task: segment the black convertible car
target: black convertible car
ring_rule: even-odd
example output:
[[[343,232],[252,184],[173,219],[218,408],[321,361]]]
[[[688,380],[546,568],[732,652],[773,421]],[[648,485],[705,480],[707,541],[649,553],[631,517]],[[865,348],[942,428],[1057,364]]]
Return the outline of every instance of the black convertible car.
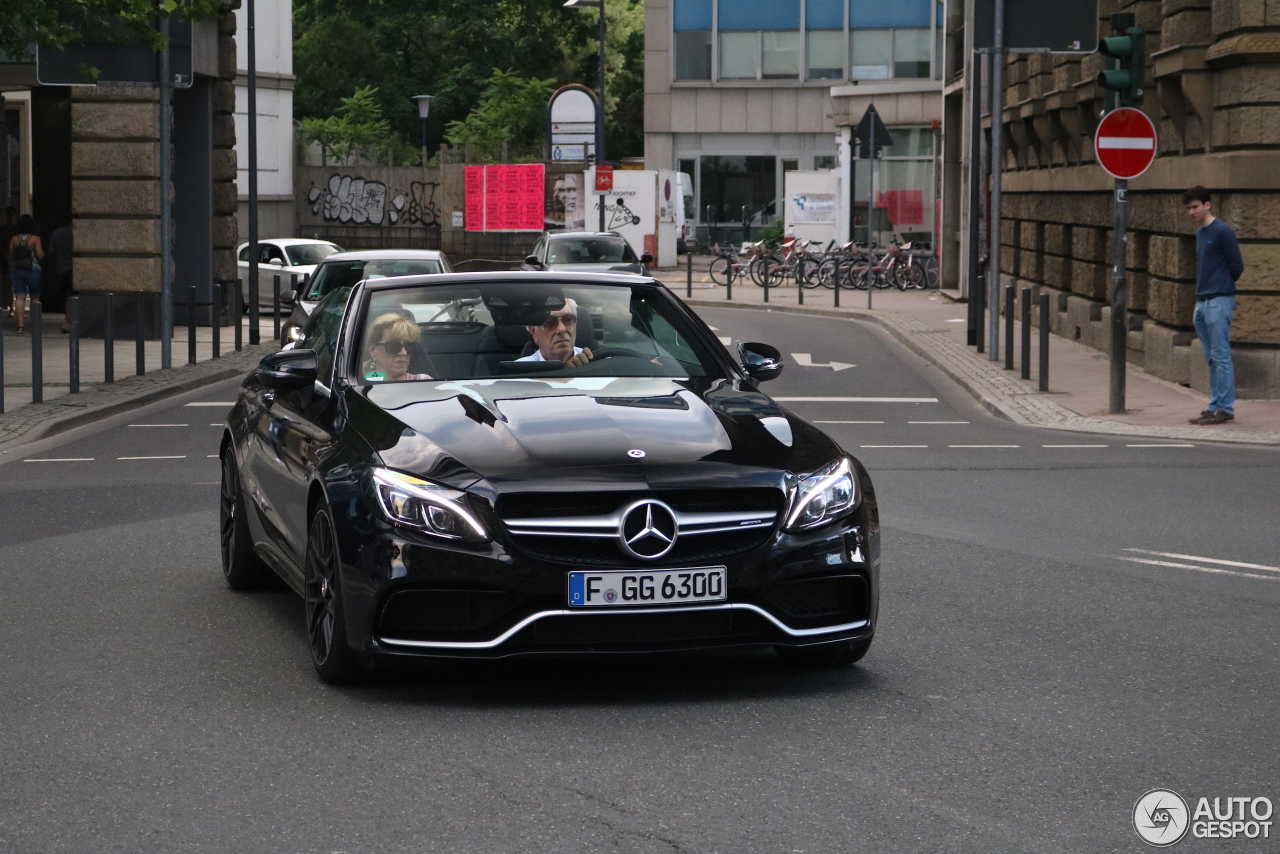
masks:
[[[310,317],[296,346],[266,357],[243,384],[222,438],[221,549],[225,578],[234,589],[258,589],[283,581],[303,596],[311,654],[322,680],[344,682],[393,659],[563,653],[644,653],[771,647],[784,658],[809,666],[839,666],[861,659],[872,641],[878,604],[879,520],[872,485],[864,468],[821,431],[782,408],[757,388],[782,370],[781,355],[766,344],[742,344],[735,360],[702,321],[652,278],[625,275],[518,272],[407,277],[369,281],[329,294]]]

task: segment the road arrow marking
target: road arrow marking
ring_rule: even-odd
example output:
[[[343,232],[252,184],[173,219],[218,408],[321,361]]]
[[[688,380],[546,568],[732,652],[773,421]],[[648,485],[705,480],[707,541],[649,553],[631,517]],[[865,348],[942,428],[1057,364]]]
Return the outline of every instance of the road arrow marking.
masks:
[[[804,367],[820,367],[818,368],[830,367],[836,372],[857,366],[852,364],[833,361],[829,363],[814,363],[810,353],[791,353],[792,356],[798,364]]]

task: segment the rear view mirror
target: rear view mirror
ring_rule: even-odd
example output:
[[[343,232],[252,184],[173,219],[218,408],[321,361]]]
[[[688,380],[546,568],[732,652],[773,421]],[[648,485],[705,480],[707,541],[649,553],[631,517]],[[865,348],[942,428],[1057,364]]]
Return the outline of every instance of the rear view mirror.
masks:
[[[311,349],[295,349],[267,355],[260,362],[256,372],[258,379],[269,388],[278,390],[297,389],[313,385],[318,375],[318,368],[315,351]]]
[[[780,375],[784,365],[780,351],[770,345],[761,343],[744,343],[739,346],[739,354],[741,362],[747,374],[753,379],[760,381],[769,381]]]

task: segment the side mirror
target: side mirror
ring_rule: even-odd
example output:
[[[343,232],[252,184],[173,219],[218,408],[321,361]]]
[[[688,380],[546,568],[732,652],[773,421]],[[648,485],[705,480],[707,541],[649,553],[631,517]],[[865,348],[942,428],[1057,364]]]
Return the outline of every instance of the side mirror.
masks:
[[[538,268],[543,267],[537,255],[528,255],[525,259],[525,264],[531,267]]]
[[[260,362],[256,372],[258,379],[269,388],[279,390],[290,390],[312,386],[318,378],[318,368],[315,350],[309,349],[295,349],[267,355]]]
[[[647,266],[654,264],[654,257],[648,252],[646,252],[641,255],[640,260],[641,263]]]
[[[739,345],[739,354],[741,362],[748,375],[753,379],[759,381],[766,381],[774,379],[781,374],[784,365],[781,353],[773,346],[761,343],[744,343]]]
[[[269,265],[280,267],[284,267],[284,260],[277,258],[273,258],[265,262]]]

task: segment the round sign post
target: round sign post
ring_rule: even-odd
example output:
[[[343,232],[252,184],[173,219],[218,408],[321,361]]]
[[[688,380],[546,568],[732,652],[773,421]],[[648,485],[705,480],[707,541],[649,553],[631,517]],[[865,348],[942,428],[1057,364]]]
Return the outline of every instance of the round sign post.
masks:
[[[1127,197],[1128,181],[1141,175],[1151,166],[1157,152],[1157,134],[1153,123],[1143,111],[1129,107],[1122,107],[1107,113],[1098,124],[1094,137],[1096,158],[1101,168],[1114,178],[1112,264],[1110,350],[1110,380],[1109,413],[1122,415],[1126,409],[1125,401],[1127,338],[1127,279],[1125,270],[1127,261]]]

